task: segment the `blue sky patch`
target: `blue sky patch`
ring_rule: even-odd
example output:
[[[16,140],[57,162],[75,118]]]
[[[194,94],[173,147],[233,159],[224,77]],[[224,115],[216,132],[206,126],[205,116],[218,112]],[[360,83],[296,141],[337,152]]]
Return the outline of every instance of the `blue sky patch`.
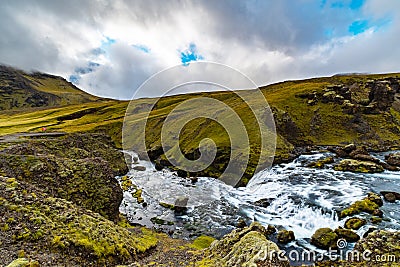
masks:
[[[69,81],[76,85],[79,84],[80,79],[81,79],[80,75],[73,74],[69,76]]]
[[[101,48],[104,49],[116,43],[116,40],[109,37],[105,36],[105,40],[102,40],[101,43]]]
[[[365,0],[353,0],[349,1],[339,0],[340,1],[335,1],[331,3],[330,7],[333,8],[348,8],[355,11],[359,10],[364,4],[365,2]],[[326,0],[322,0],[321,5],[323,7],[324,7],[327,1]]]
[[[355,21],[349,26],[348,31],[354,35],[357,35],[364,32],[369,28],[369,24],[368,20],[359,20]]]
[[[350,4],[350,9],[355,10],[357,10],[361,8],[364,4],[365,0],[352,0]]]
[[[89,61],[86,67],[76,67],[74,70],[74,74],[71,74],[69,77],[69,81],[77,85],[78,85],[81,78],[81,75],[87,74],[92,72],[95,71],[96,68],[100,66],[100,64],[95,62]]]
[[[150,53],[150,48],[144,45],[140,44],[135,44],[131,46],[145,53]]]
[[[203,60],[204,58],[202,55],[198,54],[196,45],[192,43],[191,42],[188,49],[180,53],[181,57],[181,63],[185,66],[189,65],[190,62],[194,61]]]

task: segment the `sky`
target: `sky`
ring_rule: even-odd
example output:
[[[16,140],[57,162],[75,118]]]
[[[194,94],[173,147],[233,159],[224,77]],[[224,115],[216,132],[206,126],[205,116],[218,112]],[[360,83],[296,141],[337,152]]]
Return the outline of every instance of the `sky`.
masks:
[[[84,90],[95,95],[120,99],[130,99],[139,86],[155,73],[176,65],[188,66],[195,61],[209,61],[227,65],[245,74],[259,86],[281,81],[356,72],[369,73],[400,72],[400,0],[236,0],[202,0],[198,1],[180,0],[105,0],[91,1],[16,0],[0,2],[0,63],[16,67],[28,71],[40,71],[62,76]]]

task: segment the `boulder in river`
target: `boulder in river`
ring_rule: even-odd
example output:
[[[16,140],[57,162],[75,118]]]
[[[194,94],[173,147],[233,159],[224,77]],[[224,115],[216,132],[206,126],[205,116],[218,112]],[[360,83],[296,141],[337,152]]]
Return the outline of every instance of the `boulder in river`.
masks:
[[[279,243],[286,244],[291,242],[295,240],[295,236],[293,231],[289,230],[282,230],[278,232],[277,239]]]
[[[360,241],[360,236],[355,232],[352,230],[348,229],[344,229],[340,227],[339,228],[335,230],[335,232],[339,238],[345,239],[348,242],[353,243],[358,241],[359,239]]]
[[[371,192],[368,196],[361,200],[356,201],[347,208],[343,210],[339,214],[341,218],[358,214],[362,212],[365,212],[371,214],[381,206],[383,205],[383,202],[380,196],[376,194]]]
[[[138,171],[145,171],[146,169],[146,167],[144,166],[139,165],[135,166],[131,169]]]
[[[226,235],[220,240],[215,240],[206,251],[206,257],[200,262],[198,262],[198,266],[261,266],[288,267],[290,266],[289,262],[285,257],[281,256],[281,251],[277,245],[266,238],[266,234],[267,230],[260,224],[254,221],[250,226],[243,229],[237,229]]]
[[[396,200],[400,200],[400,193],[388,191],[381,191],[380,193],[383,195],[384,199],[388,202],[394,203]]]
[[[367,222],[365,219],[356,217],[352,217],[352,218],[347,219],[344,225],[346,227],[344,228],[350,229],[357,230],[368,223]]]
[[[399,152],[397,153],[392,153],[385,156],[385,159],[387,163],[394,166],[399,166],[400,168],[400,154]]]
[[[311,238],[311,244],[312,244],[318,248],[323,249],[336,248],[337,246],[337,242],[339,238],[337,234],[332,229],[328,228],[320,228],[315,232]]]
[[[384,170],[382,166],[376,163],[368,161],[363,161],[352,159],[345,159],[341,161],[333,168],[337,171],[348,171],[352,172],[371,173],[376,173],[383,172]]]
[[[314,162],[309,163],[307,166],[307,167],[314,168],[322,168],[326,165],[324,164],[329,164],[334,162],[334,158],[332,157],[328,157],[321,159]]]

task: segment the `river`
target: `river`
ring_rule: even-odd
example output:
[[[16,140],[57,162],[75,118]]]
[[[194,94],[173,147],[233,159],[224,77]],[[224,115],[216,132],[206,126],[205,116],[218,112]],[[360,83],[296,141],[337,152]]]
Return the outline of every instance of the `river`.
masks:
[[[393,191],[400,192],[400,172],[387,171],[376,174],[365,174],[334,171],[332,167],[334,163],[326,165],[324,169],[317,169],[306,167],[308,163],[334,154],[317,152],[310,155],[302,155],[290,163],[275,165],[271,169],[262,171],[255,175],[246,187],[240,188],[234,188],[212,178],[200,177],[194,185],[190,180],[181,178],[169,170],[156,171],[152,163],[140,160],[136,165],[144,166],[147,170],[143,171],[131,170],[127,175],[135,185],[143,189],[142,195],[146,204],[138,204],[130,192],[124,192],[124,198],[119,210],[127,216],[130,222],[151,227],[160,228],[174,237],[191,239],[203,234],[219,238],[235,229],[239,219],[243,219],[248,224],[255,220],[266,226],[270,224],[279,229],[294,230],[296,240],[281,248],[316,250],[309,242],[310,238],[318,228],[327,227],[335,229],[339,226],[343,226],[345,220],[338,220],[337,212],[355,201],[364,198],[368,192]],[[358,230],[360,237],[371,227],[400,230],[400,203],[385,203],[381,209],[384,213],[384,221],[378,225],[367,224]],[[189,208],[187,214],[177,216],[172,210],[159,206],[160,202],[174,204],[178,196],[187,196]],[[163,225],[151,223],[154,216],[162,220]],[[385,153],[374,153],[373,156],[383,159]]]

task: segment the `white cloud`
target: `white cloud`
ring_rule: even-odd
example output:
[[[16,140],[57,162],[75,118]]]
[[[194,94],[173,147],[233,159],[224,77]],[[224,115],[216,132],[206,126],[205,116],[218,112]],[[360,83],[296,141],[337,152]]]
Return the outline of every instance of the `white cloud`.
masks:
[[[198,52],[206,60],[227,64],[243,72],[260,85],[283,80],[358,71],[367,72],[387,72],[400,71],[398,65],[400,54],[398,46],[400,2],[396,0],[367,0],[361,10],[352,10],[344,8],[330,8],[330,1],[323,7],[316,1],[307,0],[297,1],[167,1],[74,1],[20,1],[0,2],[0,62],[28,70],[33,69],[60,75],[66,78],[75,73],[75,68],[86,68],[91,61],[102,64],[92,72],[81,76],[79,86],[92,93],[104,96],[120,98],[130,98],[132,91],[155,72],[180,63],[180,51],[187,50],[190,44],[195,44]],[[382,28],[374,27],[361,34],[352,37],[347,28],[353,21],[361,19],[377,22],[391,19]],[[131,45],[146,46],[149,50],[148,54]],[[105,54],[93,54],[93,49],[105,49]],[[104,45],[106,38],[115,39],[115,43]]]

